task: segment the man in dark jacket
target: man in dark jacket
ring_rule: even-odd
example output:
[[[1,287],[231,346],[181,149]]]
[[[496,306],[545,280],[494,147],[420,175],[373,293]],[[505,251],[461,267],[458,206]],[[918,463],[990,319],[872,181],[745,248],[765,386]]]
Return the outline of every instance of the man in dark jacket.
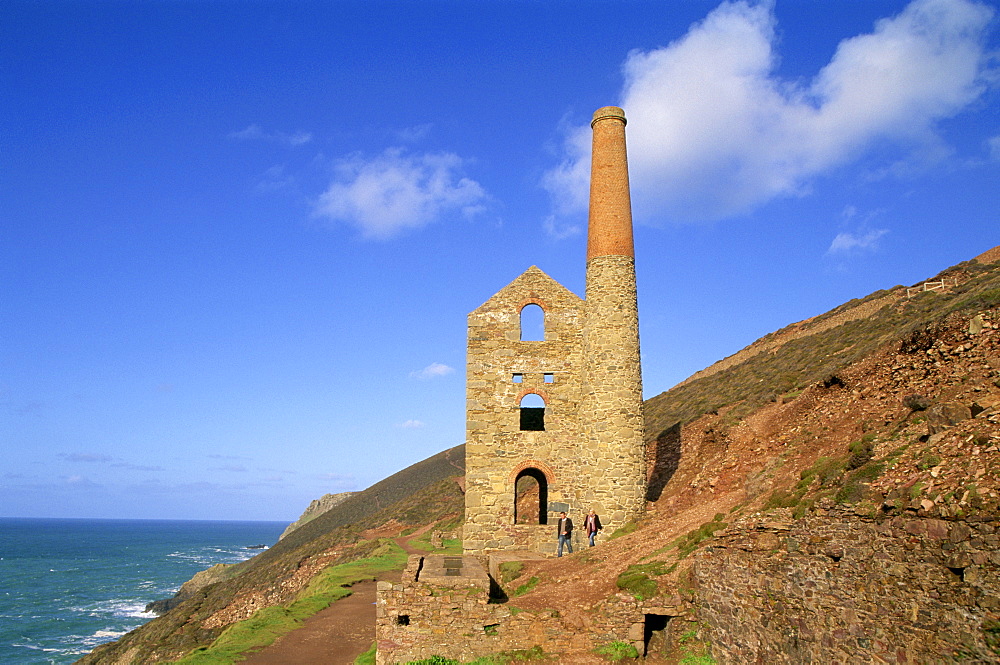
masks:
[[[561,558],[564,545],[568,548],[568,552],[572,555],[573,551],[571,539],[573,526],[572,521],[565,512],[561,512],[557,527],[557,537],[558,541],[557,556]]]

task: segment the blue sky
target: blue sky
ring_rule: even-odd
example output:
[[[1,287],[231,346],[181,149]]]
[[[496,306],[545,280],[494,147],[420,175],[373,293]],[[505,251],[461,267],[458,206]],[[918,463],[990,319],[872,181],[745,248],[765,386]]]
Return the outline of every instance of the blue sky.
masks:
[[[772,331],[878,289],[917,282],[1000,243],[1000,70],[997,5],[964,0],[716,2],[23,2],[14,0],[0,10],[0,437],[0,515],[293,520],[313,497],[365,486],[464,439],[464,317],[532,264],[583,294],[589,118],[596,108],[613,103],[625,107],[635,214],[644,386],[650,397]]]

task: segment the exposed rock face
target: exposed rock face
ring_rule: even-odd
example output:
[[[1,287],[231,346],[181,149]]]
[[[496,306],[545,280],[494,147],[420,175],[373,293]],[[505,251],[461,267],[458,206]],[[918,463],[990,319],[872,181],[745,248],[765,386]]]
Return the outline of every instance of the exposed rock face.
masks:
[[[288,534],[339,504],[356,492],[341,492],[343,493],[326,494],[320,498],[312,501],[300,517],[286,528],[278,540],[285,538]]]
[[[713,652],[728,663],[878,662],[913,663],[959,660],[991,663],[996,656],[986,639],[1000,605],[1000,555],[993,515],[982,521],[947,521],[912,514],[877,520],[848,508],[830,505],[801,520],[782,522],[758,518],[747,520],[727,529],[718,544],[699,555],[696,565],[700,618],[712,628]]]
[[[229,578],[228,570],[234,565],[220,563],[197,573],[189,580],[183,584],[177,593],[171,598],[151,602],[146,605],[145,610],[160,616],[194,595],[197,591],[210,584]]]

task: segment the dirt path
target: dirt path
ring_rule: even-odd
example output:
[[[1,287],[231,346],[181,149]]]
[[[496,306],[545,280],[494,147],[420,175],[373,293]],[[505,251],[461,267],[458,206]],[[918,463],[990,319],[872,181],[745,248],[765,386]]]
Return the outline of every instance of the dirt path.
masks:
[[[375,639],[375,619],[376,583],[371,580],[353,585],[351,595],[336,602],[305,621],[303,626],[279,638],[272,644],[240,661],[241,665],[351,665],[358,656],[370,648]],[[405,542],[422,532],[422,530],[394,540],[409,554],[420,553]],[[381,579],[398,582],[399,571],[385,574]]]
[[[250,665],[351,665],[358,655],[368,650],[375,638],[375,611],[376,583],[370,581],[354,584],[351,595],[336,602],[305,621],[303,626],[283,636],[264,649],[251,655],[239,663]]]

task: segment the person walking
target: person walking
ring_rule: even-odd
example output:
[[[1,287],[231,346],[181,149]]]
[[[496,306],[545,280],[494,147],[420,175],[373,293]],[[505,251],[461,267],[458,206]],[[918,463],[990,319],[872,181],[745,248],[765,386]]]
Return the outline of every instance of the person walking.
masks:
[[[563,549],[564,545],[568,548],[568,553],[572,554],[573,550],[571,541],[573,525],[572,519],[568,518],[566,512],[561,512],[557,527],[557,540],[558,544],[557,551],[557,556],[560,557],[563,555]]]
[[[589,540],[589,546],[592,547],[595,545],[595,538],[598,532],[603,529],[600,519],[592,508],[585,519],[585,527]]]

